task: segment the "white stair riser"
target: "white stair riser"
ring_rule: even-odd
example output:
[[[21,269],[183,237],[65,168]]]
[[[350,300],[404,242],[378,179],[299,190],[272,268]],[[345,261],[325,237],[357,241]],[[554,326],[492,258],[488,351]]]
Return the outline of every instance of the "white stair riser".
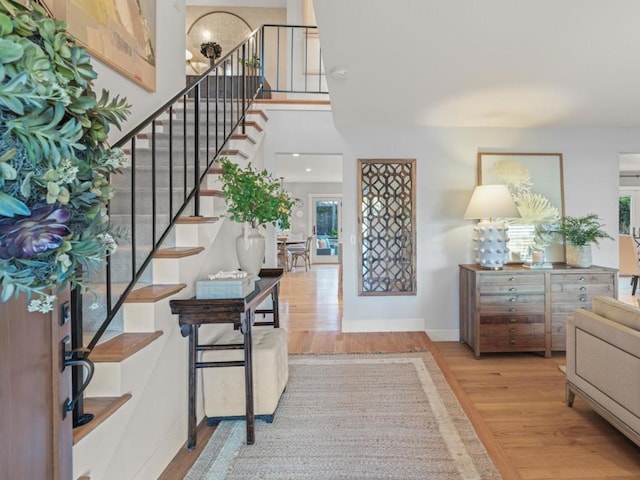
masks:
[[[122,438],[129,418],[134,410],[130,400],[123,405],[106,421],[101,424],[78,443],[73,446],[72,454],[73,462],[73,479],[86,475],[93,480],[105,479],[103,473],[107,468]]]
[[[130,332],[143,332],[166,331],[175,326],[178,318],[172,314],[170,308],[169,303],[172,297],[152,303],[124,303],[124,330]],[[189,281],[187,287],[181,291],[180,298],[186,298],[193,296],[194,288]]]
[[[192,281],[193,272],[199,271],[201,267],[204,256],[203,253],[180,259],[167,259],[161,258],[153,260],[153,283],[157,284],[170,283],[184,283]]]
[[[210,246],[217,232],[219,231],[222,219],[214,223],[196,224],[180,224],[176,225],[176,246],[201,246],[206,247]]]
[[[143,349],[131,356],[121,362],[103,362],[95,363],[95,371],[93,380],[90,383],[86,390],[86,396],[92,397],[111,396],[118,396],[142,388],[146,383],[149,369],[153,369],[155,361],[158,357],[158,352],[162,350],[166,341],[166,336],[162,335]]]

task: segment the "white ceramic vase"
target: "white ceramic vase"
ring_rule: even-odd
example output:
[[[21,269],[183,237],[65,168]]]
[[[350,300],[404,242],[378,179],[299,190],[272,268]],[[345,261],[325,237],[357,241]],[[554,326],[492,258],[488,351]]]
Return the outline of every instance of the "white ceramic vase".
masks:
[[[567,265],[574,267],[582,268],[586,268],[592,266],[592,256],[591,245],[579,246],[569,245],[569,243],[566,247],[566,261]]]
[[[237,257],[239,262],[240,268],[245,271],[250,275],[257,277],[263,263],[265,254],[265,240],[264,236],[260,234],[258,228],[252,228],[249,224],[245,224],[241,235],[237,237],[235,241]]]

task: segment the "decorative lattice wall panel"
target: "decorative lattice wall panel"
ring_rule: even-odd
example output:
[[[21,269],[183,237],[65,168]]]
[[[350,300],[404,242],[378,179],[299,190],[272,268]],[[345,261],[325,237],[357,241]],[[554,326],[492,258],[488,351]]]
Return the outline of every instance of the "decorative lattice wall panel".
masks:
[[[358,181],[359,259],[360,263],[359,278],[359,295],[411,295],[416,293],[415,254],[416,237],[415,212],[415,159],[359,159],[358,164]]]

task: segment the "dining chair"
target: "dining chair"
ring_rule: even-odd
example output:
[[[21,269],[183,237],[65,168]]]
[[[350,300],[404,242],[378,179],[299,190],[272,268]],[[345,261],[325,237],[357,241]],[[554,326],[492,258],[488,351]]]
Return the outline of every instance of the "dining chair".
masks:
[[[298,258],[302,258],[304,262],[305,270],[311,269],[311,264],[310,260],[311,256],[310,252],[312,239],[312,236],[308,236],[304,245],[305,246],[294,246],[288,247],[288,250],[291,255],[291,260],[290,267],[292,268],[297,265]]]
[[[640,267],[638,251],[636,245],[632,236],[628,235],[619,235],[619,276],[631,276],[632,295],[635,295],[640,277]]]
[[[288,250],[287,252],[286,238],[278,238],[278,244],[277,255],[278,261],[284,272],[289,272]]]

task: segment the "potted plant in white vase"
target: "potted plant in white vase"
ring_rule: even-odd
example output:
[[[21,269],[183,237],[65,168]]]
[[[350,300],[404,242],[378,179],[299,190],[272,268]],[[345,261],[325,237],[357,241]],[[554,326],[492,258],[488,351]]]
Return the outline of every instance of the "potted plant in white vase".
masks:
[[[222,186],[222,191],[227,203],[227,213],[230,219],[237,222],[243,223],[243,234],[236,238],[236,251],[241,269],[256,277],[259,272],[265,255],[265,238],[260,232],[260,227],[264,227],[269,224],[277,225],[284,230],[290,227],[290,221],[291,209],[297,201],[282,188],[279,180],[275,179],[267,170],[257,170],[250,164],[244,168],[224,157],[218,160],[222,170],[221,176]]]
[[[564,236],[566,247],[566,263],[570,266],[582,268],[590,267],[592,263],[592,258],[591,245],[595,244],[598,245],[601,239],[614,239],[606,231],[601,228],[605,225],[600,223],[598,214],[591,213],[581,217],[564,216],[556,231]]]

